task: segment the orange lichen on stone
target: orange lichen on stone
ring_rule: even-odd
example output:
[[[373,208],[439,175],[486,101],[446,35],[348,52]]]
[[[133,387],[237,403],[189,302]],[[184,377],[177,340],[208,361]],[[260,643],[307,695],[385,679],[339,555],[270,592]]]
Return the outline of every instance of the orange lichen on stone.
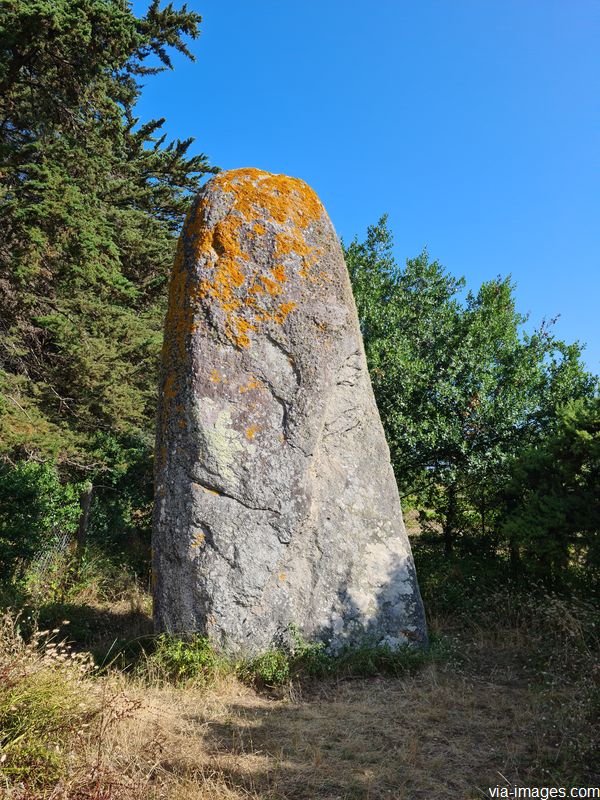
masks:
[[[289,303],[284,303],[279,306],[278,313],[284,316],[284,318],[298,305],[294,302],[287,302]]]
[[[254,169],[241,169],[217,175],[211,182],[209,191],[198,205],[184,233],[193,249],[196,260],[204,262],[206,274],[197,286],[196,297],[201,300],[208,298],[220,308],[224,316],[224,333],[237,347],[248,347],[251,343],[249,333],[257,329],[257,323],[274,322],[281,325],[296,304],[281,303],[274,309],[269,309],[268,297],[280,296],[288,279],[283,260],[293,255],[301,261],[297,273],[304,278],[317,257],[306,241],[305,232],[310,224],[321,217],[323,208],[316,194],[302,181],[282,175],[275,175]],[[266,234],[267,226],[255,219],[260,215],[276,224],[269,227],[276,240],[274,257],[276,261],[269,275],[252,273],[246,267],[251,258],[245,248],[249,240]],[[208,197],[219,191],[232,197],[232,204],[226,216],[209,229],[205,219]]]
[[[279,581],[281,582],[285,581],[286,578],[286,574],[284,572],[280,572],[278,576]]]
[[[210,381],[214,383],[218,383],[222,380],[220,374],[217,369],[213,369],[211,372],[210,377]]]
[[[241,169],[220,174],[213,179],[186,219],[178,245],[169,288],[169,299],[162,356],[163,379],[160,427],[163,434],[171,419],[183,428],[185,423],[182,409],[173,408],[185,390],[190,358],[190,342],[202,319],[198,314],[199,304],[206,300],[215,307],[211,318],[221,325],[225,337],[240,349],[250,347],[252,333],[269,324],[283,324],[297,304],[284,301],[292,277],[313,280],[310,271],[321,253],[307,243],[308,227],[322,217],[324,210],[316,194],[302,181],[282,175],[276,175],[253,169]],[[273,264],[263,271],[251,258],[252,249],[260,245],[259,238],[274,237],[265,242],[272,252]],[[208,217],[216,193],[221,193],[230,205],[224,217],[212,225]],[[167,462],[161,449],[158,460],[161,467]],[[217,383],[213,372],[210,379]]]
[[[277,324],[282,324],[290,312],[297,304],[293,302],[281,304],[273,314],[272,317]]]
[[[201,530],[195,534],[191,544],[191,547],[194,549],[201,547],[205,542],[205,535]]]
[[[163,388],[163,396],[168,399],[174,398],[177,394],[175,383],[175,377],[172,373],[166,374],[166,376]]]
[[[245,433],[248,440],[251,441],[253,440],[255,436],[259,429],[257,426],[251,426],[246,429]]]
[[[264,287],[269,294],[273,296],[276,296],[282,293],[283,290],[281,285],[275,281],[264,275],[260,276],[260,278]]]
[[[278,264],[271,268],[271,271],[276,280],[283,284],[287,280],[285,270],[283,264]]]
[[[190,213],[186,219],[183,231],[179,241],[169,287],[168,311],[166,318],[162,354],[163,376],[162,402],[160,416],[160,426],[161,434],[165,431],[169,420],[172,416],[172,406],[175,399],[182,392],[185,380],[185,371],[187,347],[190,336],[194,329],[194,310],[197,293],[193,278],[185,263],[185,241],[196,225],[196,214]],[[163,460],[161,453],[160,466],[166,464],[166,453]]]
[[[237,317],[233,319],[231,326],[226,325],[226,333],[229,333],[233,330],[236,343],[243,347],[248,347],[250,344],[250,339],[248,335],[248,332],[256,330],[256,325],[241,317]]]
[[[261,383],[257,378],[251,378],[246,385],[240,387],[239,392],[244,393],[249,391],[260,387]]]

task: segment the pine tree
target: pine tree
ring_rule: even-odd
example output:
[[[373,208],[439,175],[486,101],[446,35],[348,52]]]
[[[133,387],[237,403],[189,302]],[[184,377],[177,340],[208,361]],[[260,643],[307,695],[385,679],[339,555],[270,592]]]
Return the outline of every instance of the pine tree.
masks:
[[[64,466],[97,471],[109,466],[114,440],[142,437],[149,445],[152,435],[156,379],[166,284],[176,237],[194,191],[210,168],[205,155],[188,155],[192,139],[165,143],[161,119],[140,123],[134,114],[141,78],[171,67],[168,50],[172,48],[191,57],[183,38],[198,36],[200,16],[153,1],[144,17],[136,18],[126,0],[1,0],[0,5],[0,427],[0,452],[9,460],[55,458]]]

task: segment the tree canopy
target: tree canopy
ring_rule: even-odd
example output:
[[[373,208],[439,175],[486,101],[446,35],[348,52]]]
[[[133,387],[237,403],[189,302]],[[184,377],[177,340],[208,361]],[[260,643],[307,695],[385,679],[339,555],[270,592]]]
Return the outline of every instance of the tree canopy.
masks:
[[[150,434],[154,411],[156,359],[160,348],[165,286],[173,255],[174,241],[189,204],[189,196],[210,169],[205,155],[188,155],[192,139],[166,143],[161,119],[142,122],[134,116],[141,78],[171,67],[169,50],[175,49],[191,57],[184,38],[198,36],[200,16],[153,1],[144,17],[135,17],[127,0],[2,0],[0,7],[0,290],[2,426],[0,448],[6,457],[53,458],[81,469],[106,467],[111,458],[108,439]]]
[[[538,330],[527,332],[527,319],[516,310],[513,285],[509,277],[486,281],[477,292],[464,292],[465,280],[454,277],[424,252],[400,269],[392,256],[392,237],[384,217],[368,230],[365,242],[353,241],[344,249],[356,299],[373,386],[391,450],[392,460],[401,492],[442,527],[446,552],[451,553],[458,535],[476,533],[481,547],[497,547],[502,537],[501,520],[508,497],[502,490],[512,481],[521,454],[549,447],[547,440],[561,424],[562,407],[568,402],[584,402],[595,395],[597,382],[581,363],[581,348],[576,344],[568,345],[554,335],[551,323],[544,323]]]
[[[15,564],[59,531],[80,529],[92,503],[91,527],[98,540],[117,544],[133,538],[147,543],[152,504],[152,458],[156,391],[167,283],[176,239],[193,194],[213,171],[205,154],[193,154],[191,138],[167,142],[162,119],[139,120],[135,113],[143,82],[161,70],[170,69],[173,50],[193,59],[187,43],[199,35],[200,15],[152,0],[144,16],[135,16],[128,0],[0,0],[0,548],[6,564]],[[509,277],[496,277],[472,291],[424,251],[401,267],[394,261],[391,236],[385,217],[345,248],[374,389],[402,495],[420,511],[423,526],[441,534],[447,556],[463,545],[492,555],[508,554],[515,565],[537,561],[554,577],[578,549],[581,564],[597,563],[597,380],[582,367],[580,346],[558,340],[550,321],[533,332],[515,306],[515,288]]]
[[[145,79],[172,66],[169,53],[175,50],[193,59],[185,41],[199,36],[200,15],[153,0],[144,16],[135,17],[127,0],[0,0],[0,459],[13,468],[0,473],[0,505],[21,479],[20,498],[37,497],[20,517],[9,502],[5,515],[0,512],[0,538],[6,558],[31,552],[24,531],[29,530],[29,544],[76,525],[79,493],[91,484],[94,488],[93,527],[109,542],[142,535],[147,543],[152,497],[152,458],[157,377],[167,286],[177,236],[191,199],[206,174],[214,171],[204,154],[191,154],[192,139],[168,142],[161,131],[164,119],[139,120],[134,112]],[[60,518],[53,510],[59,499],[66,511]],[[21,466],[36,461],[39,468]]]

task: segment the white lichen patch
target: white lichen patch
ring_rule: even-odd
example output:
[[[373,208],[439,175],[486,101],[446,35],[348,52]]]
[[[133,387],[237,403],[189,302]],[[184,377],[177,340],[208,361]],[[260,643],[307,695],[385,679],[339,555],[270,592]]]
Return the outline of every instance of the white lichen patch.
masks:
[[[363,620],[367,625],[378,617],[384,604],[391,603],[398,600],[398,596],[410,595],[413,591],[410,573],[408,568],[409,556],[402,543],[397,538],[382,542],[374,541],[365,546],[364,557],[356,567],[353,584],[354,588],[349,591],[349,598],[352,604],[360,613]]]
[[[241,452],[246,448],[240,434],[233,426],[233,416],[234,407],[229,403],[225,405],[207,397],[196,399],[193,409],[193,423],[202,442],[207,465],[225,479],[229,481],[235,481],[236,475],[234,468]]]

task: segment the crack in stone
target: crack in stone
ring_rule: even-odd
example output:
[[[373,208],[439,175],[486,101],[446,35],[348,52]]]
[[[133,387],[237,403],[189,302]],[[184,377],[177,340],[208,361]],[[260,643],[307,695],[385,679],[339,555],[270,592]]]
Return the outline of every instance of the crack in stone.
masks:
[[[199,526],[202,530],[205,536],[205,539],[207,543],[217,554],[220,557],[234,570],[237,566],[236,559],[228,556],[223,552],[217,543],[212,528],[207,522],[204,521],[199,523]]]
[[[347,356],[343,364],[339,369],[339,375],[346,369],[351,369],[358,373],[362,371],[361,365],[356,363],[351,363],[351,359],[355,359],[360,357],[360,352],[357,350]],[[351,377],[354,379],[347,378],[340,380],[336,380],[335,385],[338,386],[343,386],[356,387],[356,380],[359,376],[357,374]]]
[[[345,431],[336,429],[332,431],[329,429],[334,425],[341,419],[346,418],[346,415],[348,415],[359,410],[357,406],[344,409],[339,416],[329,422],[327,422],[323,425],[327,432],[323,435],[331,435],[337,433],[342,433]],[[356,423],[356,424],[360,424],[360,420]]]
[[[294,443],[286,437],[286,441],[289,446],[293,449],[297,450],[303,454],[307,458],[311,458],[314,456],[314,452],[307,452],[304,448],[299,445]]]
[[[354,429],[359,426],[361,421],[359,419],[355,424],[350,426],[350,427],[344,429],[336,432],[339,436]]]
[[[282,421],[283,433],[286,443],[291,447],[301,452],[306,458],[311,458],[313,453],[307,451],[301,446],[291,441],[289,437],[289,404],[287,400],[280,395],[270,380],[260,371],[258,371],[261,379],[271,394],[273,398],[280,406],[282,410]]]
[[[301,382],[301,374],[290,352],[278,341],[271,335],[268,332],[265,337],[273,346],[281,352],[288,362],[294,375],[295,381],[297,386],[300,386]]]
[[[219,496],[228,498],[236,502],[248,510],[267,512],[272,513],[278,516],[283,516],[279,510],[268,507],[261,507],[252,505],[238,497],[224,491],[216,486],[194,479],[193,484],[202,488]]]

